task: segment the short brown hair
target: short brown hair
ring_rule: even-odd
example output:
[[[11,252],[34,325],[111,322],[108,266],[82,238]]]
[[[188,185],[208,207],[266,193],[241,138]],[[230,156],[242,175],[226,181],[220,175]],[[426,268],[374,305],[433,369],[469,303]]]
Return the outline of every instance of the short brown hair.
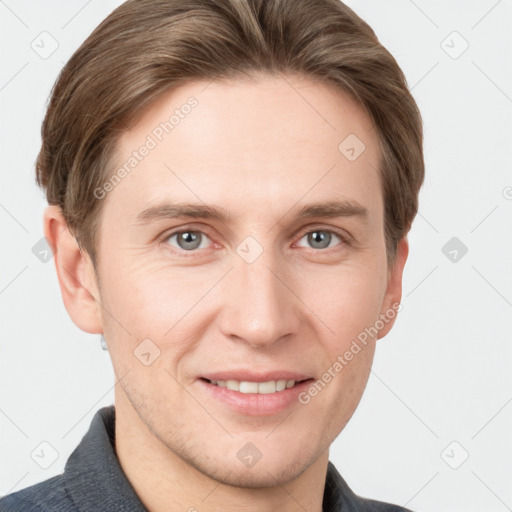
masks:
[[[172,88],[193,80],[235,78],[260,72],[272,74],[291,73],[333,84],[348,93],[367,113],[376,127],[382,151],[381,179],[385,208],[385,232],[388,263],[394,262],[398,242],[406,235],[417,212],[419,191],[424,178],[422,121],[418,108],[408,89],[405,77],[392,55],[381,45],[372,29],[348,7],[338,0],[129,0],[113,11],[90,35],[67,62],[55,83],[42,128],[42,145],[36,164],[36,182],[45,189],[48,203],[60,206],[68,227],[80,245],[97,265],[96,236],[102,203],[93,192],[105,182],[114,171],[112,165],[117,139],[153,101]]]

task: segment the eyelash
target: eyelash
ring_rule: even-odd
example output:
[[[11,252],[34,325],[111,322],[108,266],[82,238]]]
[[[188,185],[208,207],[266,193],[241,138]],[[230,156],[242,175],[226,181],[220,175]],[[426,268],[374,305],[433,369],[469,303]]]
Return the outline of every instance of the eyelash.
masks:
[[[349,245],[348,237],[344,235],[336,230],[317,227],[302,233],[298,240],[300,240],[311,233],[322,232],[333,234],[339,238],[342,243],[337,245]],[[189,232],[198,233],[207,237],[210,238],[204,231],[190,226],[186,226],[178,230],[167,233],[162,237],[161,241],[166,242],[173,236]],[[198,252],[205,249],[196,249],[188,251],[165,244],[171,247],[171,251],[179,256],[190,257],[196,256]],[[329,252],[336,247],[329,247],[324,249],[318,249],[310,248],[310,250],[317,252]]]

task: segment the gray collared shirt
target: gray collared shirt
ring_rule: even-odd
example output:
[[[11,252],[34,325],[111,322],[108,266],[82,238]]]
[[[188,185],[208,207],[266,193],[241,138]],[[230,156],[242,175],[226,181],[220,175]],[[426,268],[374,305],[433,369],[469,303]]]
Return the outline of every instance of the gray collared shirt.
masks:
[[[113,405],[98,410],[94,416],[88,431],[68,459],[63,473],[44,481],[3,497],[0,501],[0,512],[148,512],[138,497],[119,464],[115,450],[115,409]],[[323,499],[323,512],[411,512],[404,508],[358,497],[349,488],[332,463],[329,461]]]

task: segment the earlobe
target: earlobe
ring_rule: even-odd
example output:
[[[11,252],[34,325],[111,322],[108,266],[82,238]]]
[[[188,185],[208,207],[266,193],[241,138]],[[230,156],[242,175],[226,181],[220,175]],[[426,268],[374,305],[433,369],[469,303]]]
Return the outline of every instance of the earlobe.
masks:
[[[66,310],[75,324],[82,330],[89,333],[103,333],[102,316],[97,283],[93,265],[89,256],[85,251],[81,251],[74,236],[69,231],[59,206],[53,205],[47,207],[44,213],[44,234],[54,252],[55,266],[63,300]]]
[[[388,282],[385,296],[382,305],[381,313],[380,317],[385,326],[378,332],[377,339],[382,338],[388,334],[395,322],[402,296],[402,279],[404,267],[408,256],[409,250],[408,241],[405,235],[397,246],[396,258],[394,264],[388,277]]]

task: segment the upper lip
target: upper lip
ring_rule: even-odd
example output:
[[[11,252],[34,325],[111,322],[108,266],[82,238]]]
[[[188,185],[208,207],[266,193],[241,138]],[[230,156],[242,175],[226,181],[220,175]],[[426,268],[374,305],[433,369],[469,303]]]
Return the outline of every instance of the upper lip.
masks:
[[[241,382],[264,382],[282,380],[294,380],[296,382],[312,378],[312,376],[304,373],[285,370],[277,370],[263,373],[239,369],[241,370],[226,370],[199,375],[201,377],[211,381],[215,380],[233,380]]]

